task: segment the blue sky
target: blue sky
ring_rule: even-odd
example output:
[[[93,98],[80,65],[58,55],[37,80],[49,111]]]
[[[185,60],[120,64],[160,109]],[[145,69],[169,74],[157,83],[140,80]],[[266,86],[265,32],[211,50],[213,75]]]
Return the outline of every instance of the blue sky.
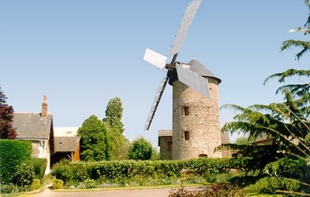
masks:
[[[2,89],[8,98],[7,102],[14,107],[16,112],[40,112],[43,95],[47,95],[49,110],[54,116],[54,127],[68,127],[81,126],[84,120],[93,114],[103,119],[108,101],[114,97],[120,97],[123,103],[123,121],[125,125],[125,134],[130,140],[143,135],[156,146],[157,142],[157,133],[159,129],[171,129],[171,103],[172,99],[171,86],[167,87],[149,132],[142,131],[158,86],[166,73],[144,62],[143,57],[145,48],[149,48],[163,54],[168,54],[187,4],[188,0],[168,0],[146,1],[136,0],[126,1],[74,0],[34,1],[10,0],[12,1],[0,1],[0,84]],[[303,25],[307,17],[308,12],[303,0],[269,0],[253,1],[243,0],[231,1],[203,0],[190,29],[188,36],[178,57],[179,61],[188,62],[194,57],[223,80],[219,87],[220,104],[236,104],[244,106],[259,103],[269,103],[281,100],[281,96],[274,95],[278,84],[273,81],[264,86],[263,82],[266,77],[274,73],[283,71],[289,68],[306,69],[307,57],[296,62],[294,54],[298,51],[294,49],[280,53],[281,42],[288,39],[306,39],[301,33],[289,33],[288,30]],[[226,110],[221,110],[221,125],[228,121],[232,120],[233,112]]]

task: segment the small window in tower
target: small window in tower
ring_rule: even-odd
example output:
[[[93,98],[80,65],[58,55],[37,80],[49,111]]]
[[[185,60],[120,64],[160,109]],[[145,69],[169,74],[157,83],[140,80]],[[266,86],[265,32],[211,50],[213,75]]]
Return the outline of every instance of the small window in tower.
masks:
[[[189,131],[184,131],[184,138],[187,142],[189,140],[190,136],[189,135]]]
[[[172,151],[172,141],[169,140],[167,143],[167,149],[168,151]]]
[[[182,115],[185,116],[189,116],[189,107],[187,106],[183,106]]]
[[[206,154],[201,154],[200,153],[199,158],[208,158],[208,155]]]

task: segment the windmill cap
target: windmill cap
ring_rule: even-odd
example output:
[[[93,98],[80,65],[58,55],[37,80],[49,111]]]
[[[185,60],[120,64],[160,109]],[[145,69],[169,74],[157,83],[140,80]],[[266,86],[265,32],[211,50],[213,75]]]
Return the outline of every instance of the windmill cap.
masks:
[[[219,78],[205,67],[199,62],[195,59],[193,59],[188,63],[190,66],[189,70],[190,70],[202,76],[203,77],[208,77],[213,78],[219,81],[217,82],[220,83],[221,83],[221,79]]]

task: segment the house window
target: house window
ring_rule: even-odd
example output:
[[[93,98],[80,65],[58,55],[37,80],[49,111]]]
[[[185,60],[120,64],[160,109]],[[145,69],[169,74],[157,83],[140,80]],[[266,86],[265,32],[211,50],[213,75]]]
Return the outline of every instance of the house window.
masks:
[[[189,131],[184,131],[184,138],[187,142],[189,140],[190,136],[189,135]]]
[[[187,106],[183,106],[182,111],[182,115],[185,116],[189,116],[189,107]]]

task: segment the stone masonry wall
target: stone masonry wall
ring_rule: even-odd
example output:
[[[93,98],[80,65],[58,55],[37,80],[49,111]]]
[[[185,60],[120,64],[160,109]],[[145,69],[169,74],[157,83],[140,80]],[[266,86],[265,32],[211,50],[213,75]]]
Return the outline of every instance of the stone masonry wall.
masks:
[[[201,155],[206,154],[209,158],[222,157],[222,152],[214,152],[214,148],[221,145],[221,133],[220,128],[219,113],[218,80],[212,78],[208,78],[209,83],[210,99],[202,96],[197,92],[179,81],[175,81],[173,85],[173,128],[172,159],[184,159],[197,158]],[[185,114],[184,109],[185,105],[188,109],[188,114]]]
[[[172,136],[162,136],[160,137],[159,138],[160,154],[160,159],[163,160],[171,160],[172,158],[172,143],[171,145],[172,141]]]

